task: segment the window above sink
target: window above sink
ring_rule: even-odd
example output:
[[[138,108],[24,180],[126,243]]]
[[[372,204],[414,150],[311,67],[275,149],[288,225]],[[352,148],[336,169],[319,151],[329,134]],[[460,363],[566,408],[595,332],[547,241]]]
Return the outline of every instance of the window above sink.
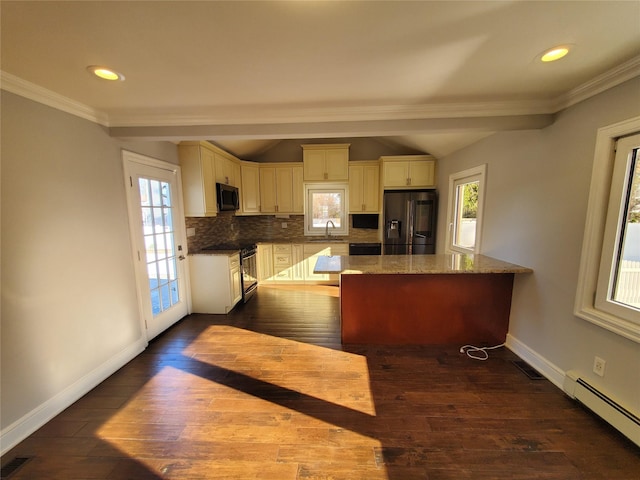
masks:
[[[331,237],[338,236],[345,236],[349,234],[348,221],[348,184],[317,184],[307,183],[305,186],[305,217],[304,234],[308,236],[325,237],[324,240],[335,240]]]

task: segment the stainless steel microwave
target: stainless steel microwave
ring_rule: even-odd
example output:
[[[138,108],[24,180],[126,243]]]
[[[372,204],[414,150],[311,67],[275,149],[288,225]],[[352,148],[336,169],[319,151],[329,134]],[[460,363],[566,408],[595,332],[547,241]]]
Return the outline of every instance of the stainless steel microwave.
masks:
[[[217,201],[219,211],[239,210],[239,195],[238,188],[233,186],[220,183],[216,183]]]

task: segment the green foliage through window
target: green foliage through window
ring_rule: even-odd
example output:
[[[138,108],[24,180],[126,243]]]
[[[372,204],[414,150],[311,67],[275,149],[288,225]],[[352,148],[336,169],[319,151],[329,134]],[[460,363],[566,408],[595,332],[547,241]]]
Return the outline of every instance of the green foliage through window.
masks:
[[[462,218],[477,218],[478,198],[479,182],[475,181],[477,182],[468,183],[464,185]]]

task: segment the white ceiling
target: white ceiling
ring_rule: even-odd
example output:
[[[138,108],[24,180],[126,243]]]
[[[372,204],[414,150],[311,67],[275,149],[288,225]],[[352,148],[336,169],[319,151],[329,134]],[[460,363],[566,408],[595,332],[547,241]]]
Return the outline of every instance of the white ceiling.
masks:
[[[640,74],[640,1],[411,1],[191,2],[187,1],[17,2],[1,1],[3,88],[18,93],[31,90],[72,106],[113,129],[111,134],[124,137],[211,140],[246,159],[287,138],[383,137],[386,141],[442,156],[505,128],[538,128],[551,122],[553,113],[598,91]],[[109,83],[88,75],[87,65],[107,65],[125,74],[126,82]],[[535,56],[557,44],[572,44],[574,49],[564,60],[551,64],[540,64]]]

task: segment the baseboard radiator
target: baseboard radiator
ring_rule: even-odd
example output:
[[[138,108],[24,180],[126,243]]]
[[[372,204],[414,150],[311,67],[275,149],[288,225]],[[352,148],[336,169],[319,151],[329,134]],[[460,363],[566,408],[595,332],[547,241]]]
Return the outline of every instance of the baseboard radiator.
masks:
[[[565,392],[572,398],[576,400],[610,424],[637,445],[640,446],[640,418],[620,405],[616,402],[581,378],[576,372],[570,371],[566,373],[563,387]]]

